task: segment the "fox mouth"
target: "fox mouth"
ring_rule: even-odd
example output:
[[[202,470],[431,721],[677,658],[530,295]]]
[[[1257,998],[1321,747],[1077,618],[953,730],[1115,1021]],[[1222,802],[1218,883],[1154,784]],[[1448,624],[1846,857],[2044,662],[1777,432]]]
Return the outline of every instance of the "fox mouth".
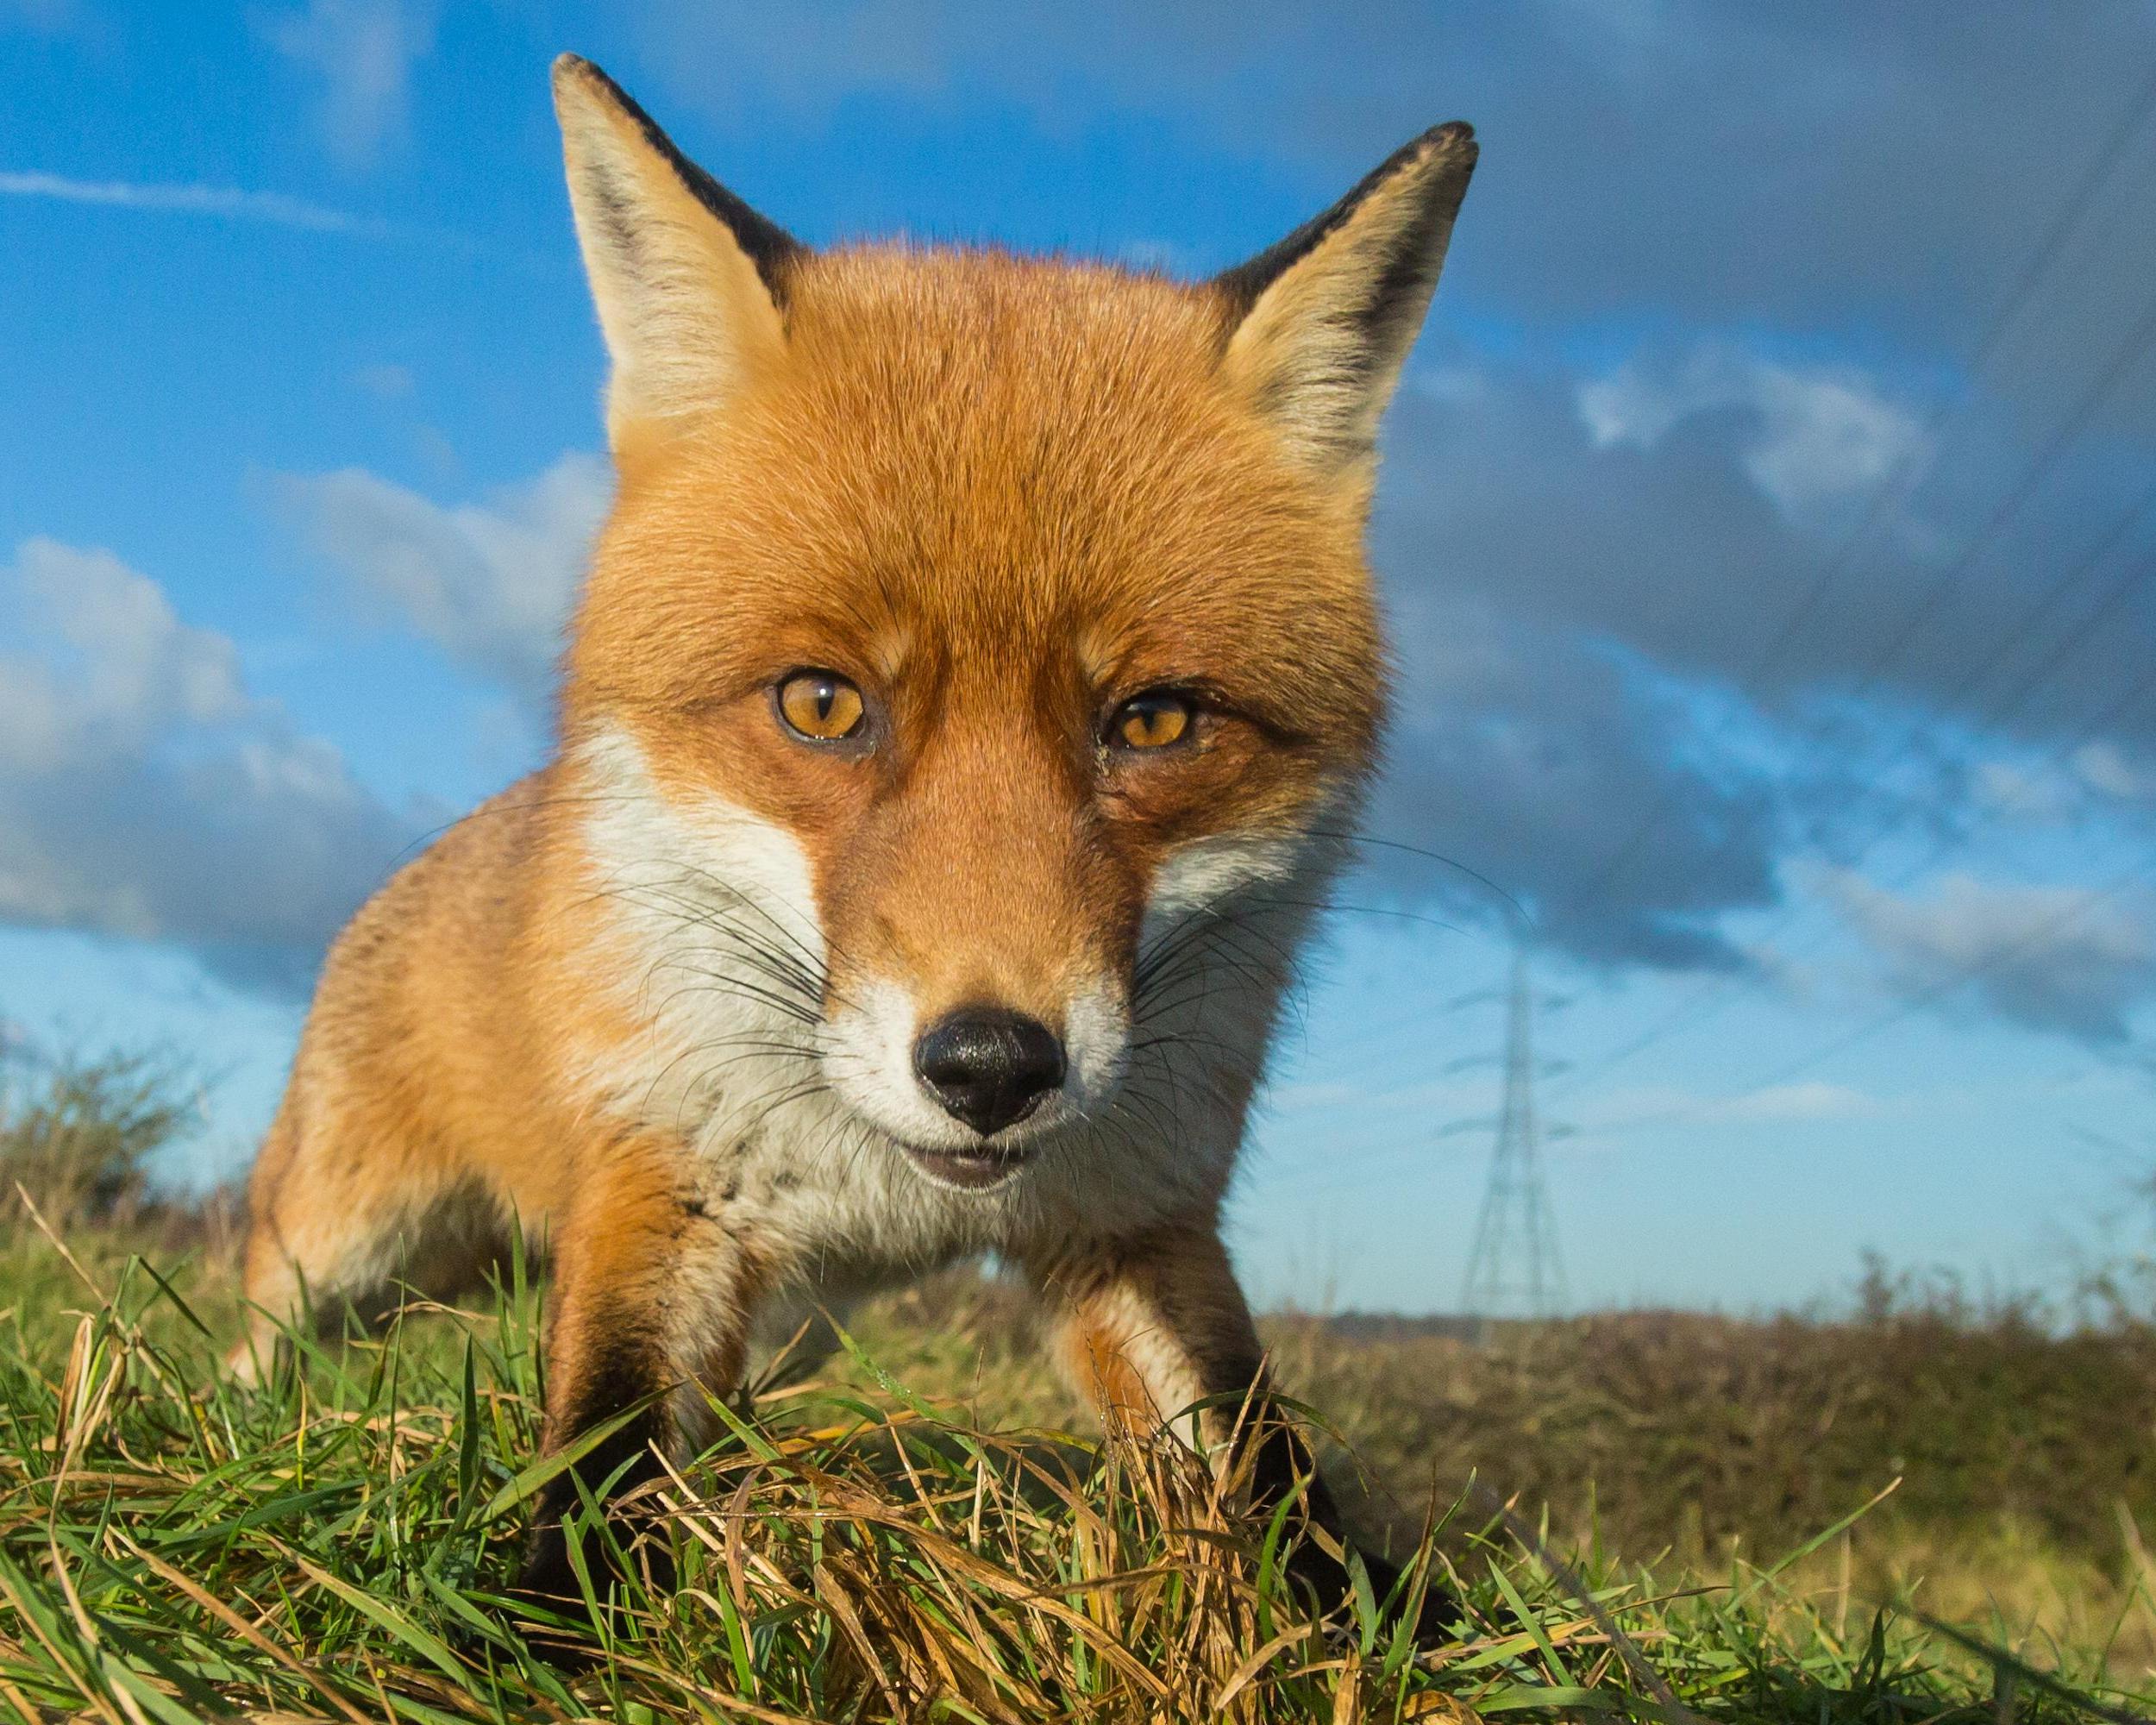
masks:
[[[983,1192],[1008,1182],[1031,1158],[1031,1147],[996,1145],[985,1141],[957,1150],[927,1149],[906,1143],[901,1146],[918,1169],[937,1183],[964,1190]]]

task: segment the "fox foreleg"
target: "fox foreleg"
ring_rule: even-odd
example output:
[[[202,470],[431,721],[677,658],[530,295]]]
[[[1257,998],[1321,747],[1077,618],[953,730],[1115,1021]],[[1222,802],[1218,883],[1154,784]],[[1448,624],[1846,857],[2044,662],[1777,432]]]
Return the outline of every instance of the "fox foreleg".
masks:
[[[663,1475],[661,1458],[686,1460],[709,1433],[711,1401],[733,1395],[742,1379],[758,1276],[723,1211],[709,1207],[683,1182],[681,1158],[664,1146],[619,1146],[559,1229],[546,1341],[547,1393],[542,1454],[556,1455],[612,1421],[624,1422],[541,1489],[518,1591],[555,1602],[579,1600],[581,1592],[570,1555],[571,1530],[586,1494],[611,1504]],[[615,1522],[623,1545],[644,1517],[632,1511]],[[596,1542],[586,1538],[579,1551],[592,1559]],[[586,1562],[596,1582],[605,1566]]]
[[[1077,1386],[1115,1420],[1146,1431],[1172,1421],[1177,1434],[1195,1444],[1217,1469],[1244,1473],[1252,1513],[1265,1517],[1300,1486],[1302,1511],[1313,1530],[1298,1546],[1293,1568],[1327,1615],[1348,1603],[1353,1583],[1341,1556],[1348,1549],[1344,1518],[1301,1433],[1273,1402],[1273,1387],[1252,1320],[1217,1229],[1210,1222],[1164,1228],[1138,1239],[1036,1268],[1037,1276],[1061,1311],[1062,1365]],[[1422,1614],[1420,1633],[1433,1640],[1451,1619],[1451,1603],[1432,1589]],[[1365,1552],[1362,1559],[1381,1601],[1399,1578],[1397,1566]],[[1178,1417],[1201,1402],[1208,1405],[1189,1419]]]

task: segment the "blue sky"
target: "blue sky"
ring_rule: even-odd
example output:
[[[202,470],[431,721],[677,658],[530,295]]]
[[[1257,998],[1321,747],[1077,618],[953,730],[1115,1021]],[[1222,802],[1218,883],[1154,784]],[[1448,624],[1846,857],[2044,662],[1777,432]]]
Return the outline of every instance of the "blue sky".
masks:
[[[885,0],[819,8],[278,0],[234,9],[0,0],[0,1013],[34,1046],[166,1040],[205,1072],[206,1121],[173,1172],[204,1178],[242,1166],[276,1094],[323,940],[398,856],[542,756],[552,634],[607,486],[596,407],[603,360],[570,235],[544,71],[563,47],[605,63],[720,178],[812,242],[884,233],[1069,248],[1196,274],[1261,248],[1434,120],[1475,120],[1486,151],[1432,321],[1394,412],[1374,542],[1400,646],[1401,712],[1371,831],[1490,876],[1537,912],[1551,1076],[1553,1201],[1579,1301],[1796,1303],[1846,1286],[1865,1248],[2004,1283],[2046,1280],[2117,1211],[2155,1148],[2148,1044],[2156,945],[2156,492],[2155,16],[2144,7],[1905,9],[1626,0],[1421,8],[1202,3],[1062,11]],[[1488,1145],[1444,1126],[1492,1107],[1495,1011],[1450,1006],[1503,973],[1490,897],[1462,870],[1374,846],[1288,1044],[1235,1213],[1238,1255],[1263,1296],[1426,1310],[1454,1298]]]

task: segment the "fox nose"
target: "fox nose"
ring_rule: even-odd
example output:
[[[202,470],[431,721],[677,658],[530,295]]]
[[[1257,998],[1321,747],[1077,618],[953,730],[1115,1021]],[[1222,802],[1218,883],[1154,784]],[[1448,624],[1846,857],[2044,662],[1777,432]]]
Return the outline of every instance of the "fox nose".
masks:
[[[915,1072],[947,1112],[986,1137],[1027,1116],[1044,1094],[1062,1084],[1066,1070],[1063,1047],[1049,1028],[1030,1016],[1000,1008],[961,1008],[938,1020],[919,1037],[914,1050]]]

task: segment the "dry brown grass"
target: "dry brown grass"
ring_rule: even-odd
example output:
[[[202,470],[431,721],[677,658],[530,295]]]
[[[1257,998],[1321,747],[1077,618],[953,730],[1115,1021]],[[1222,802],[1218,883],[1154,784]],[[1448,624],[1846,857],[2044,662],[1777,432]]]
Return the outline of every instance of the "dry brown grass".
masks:
[[[2156,1537],[2156,1330],[2127,1320],[2061,1336],[2017,1308],[1979,1312],[1943,1299],[1877,1299],[1846,1320],[1747,1321],[1697,1314],[1644,1313],[1500,1330],[1482,1344],[1400,1327],[1278,1317],[1266,1327],[1283,1380],[1338,1429],[1334,1465],[1360,1486],[1358,1517],[1379,1538],[1413,1539],[1433,1496],[1448,1503],[1470,1477],[1483,1482],[1543,1527],[1559,1550],[1604,1553],[1695,1576],[1727,1577],[1737,1565],[1772,1560],[1886,1492],[1848,1533],[1789,1571],[1789,1584],[1845,1625],[1884,1603],[1931,1613],[2049,1660],[2068,1649],[2104,1648],[2114,1676],[2146,1684],[2156,1673],[2156,1581],[2140,1534]],[[862,1334],[910,1380],[963,1400],[988,1422],[1085,1420],[1029,1344],[1025,1303],[1010,1289],[956,1277],[862,1314]]]

